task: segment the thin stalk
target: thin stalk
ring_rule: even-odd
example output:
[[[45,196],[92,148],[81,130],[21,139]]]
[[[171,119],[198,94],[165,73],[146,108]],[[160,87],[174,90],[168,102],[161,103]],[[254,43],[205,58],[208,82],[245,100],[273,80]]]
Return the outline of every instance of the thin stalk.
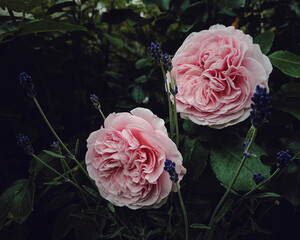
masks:
[[[167,96],[168,102],[169,114],[170,128],[170,132],[174,131],[173,130],[173,122],[172,105],[170,99],[170,94],[167,82],[166,75],[164,68],[162,63],[160,64],[163,75],[165,85]]]
[[[281,168],[277,168],[275,172],[265,180],[257,185],[252,189],[241,197],[238,201],[240,201],[248,196],[253,192],[268,182],[279,173],[280,169]]]
[[[70,183],[74,186],[79,190],[81,191],[81,188],[70,179],[66,177],[62,174],[43,161],[37,156],[35,154],[31,154],[32,157],[41,163],[48,168],[54,172],[62,178],[66,180],[66,181]]]
[[[174,97],[173,110],[173,114],[175,127],[176,135],[176,144],[178,148],[179,142],[179,132],[178,123],[177,112],[176,97],[176,93],[175,95],[172,91],[173,99]],[[169,70],[169,75],[173,86],[173,90],[175,90],[175,88],[177,88],[176,80],[172,77],[171,73]],[[170,87],[171,89],[171,84]]]
[[[74,160],[79,167],[83,172],[91,181],[94,185],[94,183],[90,178],[87,172],[86,171],[79,162],[76,158],[69,150],[59,137],[48,120],[41,107],[38,102],[36,98],[34,97],[33,99],[38,109],[44,120],[55,137],[59,142],[61,145],[65,150],[72,160]]]
[[[54,172],[60,177],[64,179],[68,182],[70,183],[79,190],[80,194],[81,194],[84,201],[87,206],[88,207],[89,207],[88,203],[85,197],[82,189],[78,184],[78,183],[73,181],[62,174],[43,161],[38,157],[34,154],[31,154],[32,157],[43,164],[45,166]]]
[[[176,97],[173,93],[174,101],[174,105],[173,103],[174,111],[174,118],[176,133],[176,144],[178,148],[179,142],[179,129],[178,125],[177,110],[176,101]]]
[[[183,214],[184,218],[185,230],[185,239],[187,240],[189,239],[188,235],[189,237],[188,230],[188,220],[186,211],[182,197],[178,183],[177,181],[176,183],[176,187],[179,199]]]
[[[243,199],[244,199],[248,196],[253,192],[268,182],[280,172],[280,171],[279,167],[274,173],[265,180],[259,184],[254,186],[255,187],[241,197],[236,203],[237,204],[238,204],[236,208],[233,212],[231,217],[228,223],[226,234],[226,236],[227,236],[230,225],[234,218],[236,214],[236,213],[240,207]],[[226,240],[226,237],[225,238]]]
[[[49,190],[53,185],[50,185],[44,190],[43,191],[40,195],[39,198],[42,198]],[[64,175],[75,172],[75,171],[80,167],[76,166],[73,168],[69,170],[71,171],[68,171],[61,175]],[[59,176],[55,178],[51,181],[55,182],[59,181],[62,177],[63,176]]]
[[[246,160],[246,156],[245,155],[242,159],[240,164],[235,175],[226,191],[221,199],[217,205],[213,213],[208,226],[210,227],[213,225],[214,221],[214,219],[216,215],[217,214],[219,209],[222,205],[226,198],[230,192],[239,175]],[[249,152],[249,150],[253,143],[255,139],[257,132],[257,128],[254,128],[254,130],[252,136],[248,145],[245,151],[245,152]]]
[[[105,121],[106,117],[105,119],[105,116],[100,108],[98,108],[99,111],[104,121]]]

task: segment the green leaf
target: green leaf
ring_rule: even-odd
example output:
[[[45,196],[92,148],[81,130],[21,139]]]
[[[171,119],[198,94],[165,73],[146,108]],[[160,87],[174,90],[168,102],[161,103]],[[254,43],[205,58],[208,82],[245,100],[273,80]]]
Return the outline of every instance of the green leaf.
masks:
[[[152,66],[152,57],[150,57],[146,58],[137,60],[135,64],[135,68],[139,70],[140,69],[147,67]]]
[[[66,157],[62,155],[51,151],[45,150],[42,151],[49,155],[53,157],[60,158],[61,158],[65,159]]]
[[[213,170],[217,178],[223,183],[227,186],[229,186],[240,164],[240,162],[243,156],[242,154],[243,150],[241,138],[233,135],[228,135],[223,142],[213,144],[211,149],[210,162]],[[256,173],[260,173],[267,178],[270,174],[270,167],[266,166],[260,162],[260,155],[266,155],[265,151],[262,148],[255,144],[253,144],[250,150],[256,157],[252,156],[248,159],[246,161],[234,185],[233,184],[233,189],[243,191],[248,191],[252,189],[253,185],[253,181],[252,176]]]
[[[26,12],[36,7],[42,5],[40,4],[46,0],[0,0],[0,7],[5,8],[3,7],[7,7],[7,8],[17,12],[23,12],[24,9]]]
[[[193,121],[187,120],[183,120],[183,125],[182,125],[184,130],[188,133],[186,134],[190,134],[194,133],[197,125],[192,122]]]
[[[87,192],[92,196],[97,199],[99,198],[99,193],[97,192],[93,189],[85,185],[82,185],[83,189]]]
[[[121,39],[117,37],[112,36],[106,33],[103,33],[103,35],[107,40],[118,48],[120,48],[124,47],[125,44],[122,39]]]
[[[195,146],[196,139],[185,138],[184,140],[183,149],[181,152],[183,152],[183,158],[184,164],[189,164],[191,159],[192,154]]]
[[[231,16],[236,16],[236,13],[234,12],[233,11],[234,8],[240,8],[244,6],[245,4],[245,0],[223,0],[218,2],[218,6],[220,10],[219,13],[221,14],[225,14]]]
[[[154,4],[158,6],[160,9],[164,10],[168,10],[170,5],[171,0],[143,0],[143,3],[146,5],[150,5]]]
[[[195,181],[200,176],[204,169],[205,169],[208,157],[209,151],[208,149],[201,144],[201,142],[197,141],[196,141],[194,146],[193,151],[191,155],[189,167],[189,172]]]
[[[48,163],[54,158],[48,154],[44,152],[40,152],[37,156],[39,157],[37,158],[40,158],[43,162]],[[40,162],[34,159],[34,161],[36,161],[36,174],[38,174],[41,169],[45,167],[45,165]]]
[[[289,76],[297,78],[300,78],[300,56],[294,54],[288,51],[277,51],[275,52],[274,52],[267,57],[269,57],[272,64],[278,68],[284,73]]]
[[[146,83],[147,81],[147,79],[146,75],[143,75],[138,78],[134,80],[136,81],[134,82],[139,83]]]
[[[135,85],[132,91],[132,96],[134,100],[138,103],[142,103],[146,96],[146,94],[143,89],[140,85]]]
[[[30,22],[24,24],[20,31],[20,35],[22,36],[23,35],[42,32],[63,31],[84,31],[87,29],[84,27],[80,26],[62,22],[55,22],[47,20],[42,20],[38,21],[34,21]]]
[[[271,31],[267,31],[260,34],[254,38],[254,43],[259,44],[261,50],[263,54],[267,54],[270,50],[273,43],[274,37],[274,33]]]
[[[8,207],[12,214],[14,219],[17,223],[22,223],[27,219],[31,212],[33,208],[34,184],[30,183],[27,179],[23,179],[15,182],[15,185],[14,185],[5,191],[3,195],[1,197],[1,202],[0,200],[1,205]]]
[[[107,205],[111,212],[115,213],[115,209],[112,203],[108,202]]]
[[[195,224],[191,224],[190,227],[196,229],[210,229],[212,228],[204,224],[194,223]]]
[[[0,36],[3,36],[14,35],[14,34],[18,28],[18,23],[16,22],[9,21],[2,23],[0,27]]]
[[[52,181],[43,183],[45,185],[60,185],[64,183],[65,182],[59,181]]]
[[[112,82],[107,82],[108,86],[117,94],[120,95],[124,94],[124,87],[119,84]]]
[[[119,228],[109,237],[111,238],[115,238],[117,236],[124,230],[125,226]]]
[[[276,193],[268,192],[264,192],[266,193],[261,193],[253,195],[252,197],[256,199],[257,198],[270,198],[268,197],[274,198],[278,198],[282,197],[282,196]]]
[[[77,156],[79,148],[79,138],[77,138],[75,146],[74,155]]]

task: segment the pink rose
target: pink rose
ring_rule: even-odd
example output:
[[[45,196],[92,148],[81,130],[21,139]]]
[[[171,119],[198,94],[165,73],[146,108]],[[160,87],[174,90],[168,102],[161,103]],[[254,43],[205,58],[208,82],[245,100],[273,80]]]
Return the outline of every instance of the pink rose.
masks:
[[[262,53],[258,44],[253,44],[252,37],[233,27],[227,27],[217,24],[206,30],[190,34],[185,40],[182,45],[177,51],[172,61],[173,66],[172,75],[176,79],[178,86],[178,94],[176,95],[177,109],[182,118],[190,120],[199,125],[207,125],[214,128],[221,128],[235,124],[244,120],[250,115],[250,110],[251,98],[255,91],[257,85],[263,86],[268,88],[268,77],[272,70],[272,66],[268,58]],[[169,82],[170,77],[167,75]]]
[[[170,192],[176,190],[176,185],[171,182],[169,175],[164,169],[164,163],[167,158],[176,163],[176,170],[181,180],[186,171],[182,164],[182,156],[173,142],[168,136],[163,120],[154,115],[150,110],[143,108],[135,108],[129,113],[113,113],[108,116],[100,130],[91,133],[87,140],[86,164],[89,175],[95,182],[98,187],[101,196],[117,206],[126,206],[132,209],[137,209],[142,207],[157,208],[165,203]]]

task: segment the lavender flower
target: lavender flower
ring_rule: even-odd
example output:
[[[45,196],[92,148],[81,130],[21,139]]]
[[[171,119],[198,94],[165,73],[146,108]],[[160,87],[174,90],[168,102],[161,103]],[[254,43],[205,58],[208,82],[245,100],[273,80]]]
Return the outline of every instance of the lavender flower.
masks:
[[[175,183],[178,182],[179,178],[178,180],[178,174],[176,172],[175,167],[175,163],[168,159],[165,160],[165,165],[164,170],[168,172],[170,176],[170,180]]]
[[[256,184],[257,185],[263,181],[264,181],[265,177],[260,174],[262,173],[257,173],[259,174],[253,174],[253,179]]]
[[[23,148],[24,152],[29,155],[34,154],[34,151],[28,136],[24,136],[21,132],[18,136],[17,134],[16,140],[18,145]]]
[[[32,98],[34,98],[36,95],[35,84],[32,79],[26,72],[23,72],[19,74],[19,81],[22,86],[25,90],[28,96]]]
[[[285,150],[281,150],[281,151],[277,153],[277,167],[281,167],[281,168],[286,166],[287,165],[292,161],[292,157],[289,153],[289,150],[283,151]]]
[[[268,120],[271,114],[271,107],[272,109],[271,102],[271,98],[267,92],[267,89],[259,86],[256,86],[256,91],[251,99],[253,102],[251,105],[252,111],[250,112],[250,116],[252,124],[256,129],[264,123],[269,121]]]

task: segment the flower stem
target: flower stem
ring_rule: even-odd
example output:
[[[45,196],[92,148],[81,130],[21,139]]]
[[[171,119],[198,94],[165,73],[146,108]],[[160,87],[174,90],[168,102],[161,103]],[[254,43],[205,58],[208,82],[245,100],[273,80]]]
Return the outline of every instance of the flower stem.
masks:
[[[268,182],[279,173],[280,169],[281,168],[277,168],[275,172],[270,176],[262,182],[257,185],[248,192],[241,197],[238,201],[240,201],[248,196],[253,192]]]
[[[174,100],[174,105],[173,103],[174,109],[174,118],[175,122],[176,134],[176,144],[178,148],[179,142],[179,129],[178,125],[177,112],[176,100],[176,96],[174,95],[173,94]]]
[[[161,64],[161,69],[163,74],[164,82],[166,90],[168,103],[169,113],[170,128],[170,132],[174,131],[173,130],[173,122],[172,105],[170,99],[170,93],[167,81],[166,76],[165,70],[162,63]]]
[[[54,172],[60,177],[64,179],[68,182],[70,183],[79,190],[80,194],[81,194],[84,201],[87,206],[88,208],[89,206],[89,205],[84,195],[83,190],[78,184],[76,180],[74,178],[74,181],[73,181],[65,176],[59,172],[43,161],[37,156],[35,154],[31,154],[32,157],[43,164],[45,166]]]
[[[106,117],[105,116],[100,108],[98,108],[99,111],[104,121],[105,121]]]
[[[59,137],[48,120],[41,107],[38,102],[36,98],[34,97],[33,99],[38,109],[44,120],[55,137],[58,140],[61,145],[65,150],[72,160],[74,160],[79,167],[83,172],[90,180],[94,185],[94,182],[90,178],[87,172],[86,171],[79,162],[76,158],[69,150]]]
[[[40,159],[39,157],[34,154],[30,154],[32,157],[41,163],[48,168],[54,172],[62,178],[68,182],[69,182],[73,185],[78,189],[81,191],[81,188],[70,179],[65,176],[59,172],[57,170],[53,168],[49,165]]]
[[[185,230],[185,238],[186,240],[190,239],[187,237],[189,236],[188,231],[188,222],[186,210],[184,204],[180,190],[178,183],[177,181],[176,183],[176,187],[179,199],[183,214],[184,218]]]
[[[222,205],[226,198],[230,192],[240,173],[245,162],[246,158],[246,156],[245,155],[242,159],[240,164],[235,175],[226,191],[217,205],[213,213],[208,226],[211,227],[214,223],[214,219],[216,215],[217,214],[219,209]],[[253,143],[255,139],[257,132],[257,128],[254,128],[254,130],[249,143],[245,151],[245,152],[249,152],[249,150]]]
[[[171,80],[170,86],[171,87],[169,88],[173,90],[171,92],[174,100],[173,107],[173,113],[176,134],[176,144],[178,148],[179,142],[179,130],[178,125],[177,110],[176,99],[177,89],[177,85],[176,81],[174,77],[172,77],[171,71],[169,71],[169,75]]]

